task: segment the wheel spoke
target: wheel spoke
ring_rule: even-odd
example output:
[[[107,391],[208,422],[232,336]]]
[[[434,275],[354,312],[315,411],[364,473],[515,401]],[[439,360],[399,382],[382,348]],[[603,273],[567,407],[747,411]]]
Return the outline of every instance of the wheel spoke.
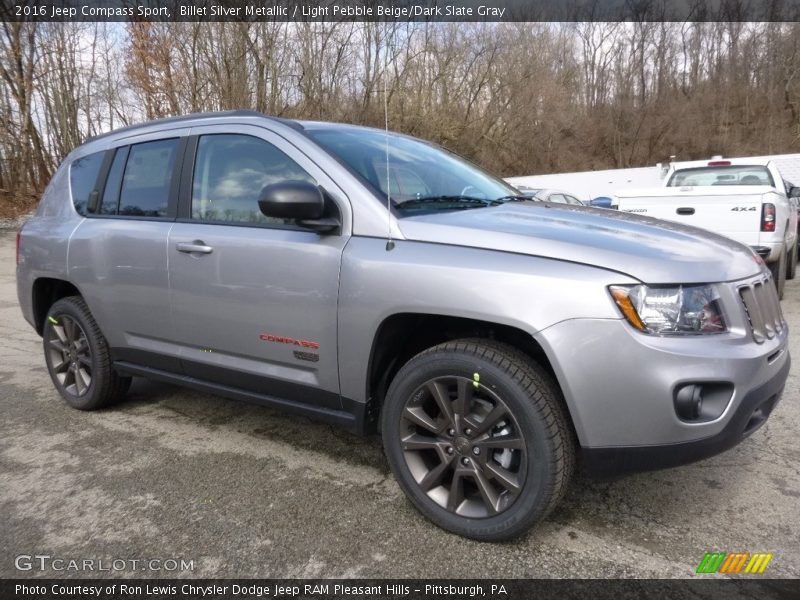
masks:
[[[420,488],[424,491],[427,492],[441,482],[444,475],[450,466],[453,458],[449,457],[428,472],[419,483]]]
[[[454,411],[456,415],[463,418],[469,413],[472,402],[474,390],[474,383],[464,379],[459,379],[457,386],[457,398],[454,404]]]
[[[497,403],[494,407],[484,419],[484,420],[477,424],[474,434],[476,436],[482,435],[488,431],[503,417],[507,414],[507,410],[504,405]]]
[[[464,500],[463,476],[459,470],[456,470],[453,474],[453,476],[449,491],[446,508],[452,512],[456,512]]]
[[[421,407],[406,407],[403,413],[404,418],[432,432],[437,434],[441,431],[442,427],[437,424]]]
[[[446,388],[444,384],[438,381],[434,381],[427,384],[426,388],[433,397],[442,414],[448,425],[454,426],[453,411],[452,403]]]
[[[480,469],[476,469],[473,473],[473,478],[475,481],[479,492],[490,515],[495,515],[498,511],[499,496],[488,479],[484,475]]]
[[[520,450],[524,448],[524,442],[520,437],[514,434],[499,435],[501,436],[489,437],[474,444],[479,447],[480,447],[482,451],[485,449],[516,449]]]
[[[415,433],[402,440],[401,442],[403,450],[436,450],[440,444],[438,440],[434,438]]]
[[[58,339],[49,339],[49,345],[53,348],[57,350],[62,353],[66,353],[67,349],[65,343]]]
[[[51,329],[56,335],[59,341],[62,345],[66,344],[67,340],[67,336],[63,325],[59,324],[60,325],[53,325]],[[51,340],[54,342],[57,340]]]
[[[63,357],[59,363],[53,365],[53,371],[59,374],[64,372],[66,368],[68,368],[71,363]]]
[[[64,379],[62,383],[63,387],[67,389],[71,386],[75,385],[75,375],[74,370],[70,365],[64,373]]]
[[[76,337],[75,324],[73,320],[67,317],[62,317],[62,322],[64,326],[64,331],[66,338],[68,342],[74,342]]]
[[[77,394],[79,396],[83,394],[88,387],[84,379],[82,371],[76,367],[74,370],[74,376]]]
[[[87,356],[79,356],[78,359],[79,365],[86,367],[91,368],[92,364],[91,358]]]
[[[517,475],[513,473],[491,460],[487,460],[485,464],[485,468],[489,476],[514,495],[518,495],[521,490],[521,486]]]

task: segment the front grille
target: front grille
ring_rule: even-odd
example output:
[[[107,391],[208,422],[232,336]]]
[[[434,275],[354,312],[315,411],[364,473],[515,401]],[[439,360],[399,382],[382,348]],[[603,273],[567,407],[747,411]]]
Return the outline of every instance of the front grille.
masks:
[[[739,293],[749,320],[754,341],[760,343],[773,338],[783,330],[786,324],[783,318],[776,290],[771,278],[767,277],[761,280],[753,281],[739,288]]]

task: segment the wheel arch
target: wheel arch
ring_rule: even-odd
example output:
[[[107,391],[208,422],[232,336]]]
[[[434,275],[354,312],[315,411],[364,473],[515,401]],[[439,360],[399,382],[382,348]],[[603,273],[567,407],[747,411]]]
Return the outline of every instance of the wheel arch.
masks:
[[[40,277],[35,280],[32,287],[32,303],[35,329],[40,336],[43,333],[44,321],[50,308],[54,303],[62,298],[75,295],[82,296],[81,292],[75,285],[68,281],[62,279],[46,277]]]
[[[387,391],[392,380],[403,364],[421,351],[444,342],[465,338],[482,338],[506,343],[522,352],[546,370],[558,387],[563,405],[574,433],[575,428],[569,408],[563,398],[563,388],[547,354],[540,344],[527,332],[512,326],[477,319],[425,313],[396,313],[385,318],[378,327],[374,336],[367,368],[366,394],[367,402],[365,424],[367,431],[377,431],[380,411]]]

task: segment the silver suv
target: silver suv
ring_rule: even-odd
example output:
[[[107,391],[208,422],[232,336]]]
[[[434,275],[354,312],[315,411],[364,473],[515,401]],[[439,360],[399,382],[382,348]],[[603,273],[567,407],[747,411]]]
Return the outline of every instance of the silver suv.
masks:
[[[531,201],[509,185],[437,146],[406,136],[348,125],[289,121],[240,111],[173,118],[122,129],[86,142],[70,154],[53,177],[34,216],[19,233],[17,291],[25,317],[42,337],[46,364],[57,390],[72,407],[97,410],[123,397],[134,375],[157,379],[324,419],[360,433],[380,431],[390,467],[408,497],[424,515],[445,529],[480,540],[504,540],[520,534],[546,515],[563,495],[579,458],[589,472],[621,472],[683,464],[730,448],[763,424],[779,399],[790,367],[786,326],[767,268],[749,248],[707,232],[629,214]]]

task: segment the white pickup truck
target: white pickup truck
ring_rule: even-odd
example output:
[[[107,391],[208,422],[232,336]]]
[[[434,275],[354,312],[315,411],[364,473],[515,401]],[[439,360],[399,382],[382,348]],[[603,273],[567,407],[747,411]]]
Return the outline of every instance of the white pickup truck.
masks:
[[[673,163],[665,179],[664,186],[659,188],[619,190],[616,194],[621,211],[635,213],[703,228],[750,246],[769,265],[779,295],[782,299],[786,280],[795,277],[798,259],[798,200],[800,189],[785,181],[773,162],[743,158],[733,159]]]

